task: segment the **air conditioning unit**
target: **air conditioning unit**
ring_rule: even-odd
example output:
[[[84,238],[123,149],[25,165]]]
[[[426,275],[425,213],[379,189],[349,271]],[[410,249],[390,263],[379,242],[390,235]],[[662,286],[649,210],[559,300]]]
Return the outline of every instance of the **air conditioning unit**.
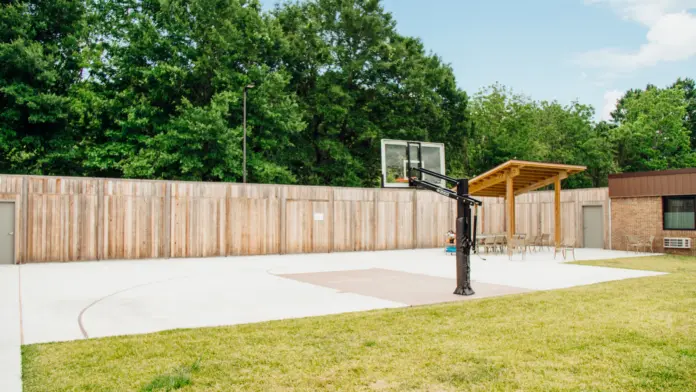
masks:
[[[665,237],[663,245],[665,248],[691,249],[691,238]]]

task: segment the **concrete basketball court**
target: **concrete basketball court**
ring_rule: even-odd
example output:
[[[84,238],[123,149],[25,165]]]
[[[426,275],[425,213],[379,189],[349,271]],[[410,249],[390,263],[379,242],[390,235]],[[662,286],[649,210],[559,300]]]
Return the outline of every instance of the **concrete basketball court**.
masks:
[[[451,294],[455,287],[455,257],[447,255],[441,249],[245,257],[32,264],[19,266],[0,266],[0,391],[21,391],[20,366],[20,344],[28,344],[160,331],[170,329],[228,325],[387,308],[394,308],[563,288],[615,280],[660,275],[656,272],[573,265],[554,260],[551,252],[531,253],[523,260],[497,256],[472,257],[472,285],[477,294],[472,297],[462,297]],[[577,260],[618,258],[640,255],[621,251],[577,249]]]

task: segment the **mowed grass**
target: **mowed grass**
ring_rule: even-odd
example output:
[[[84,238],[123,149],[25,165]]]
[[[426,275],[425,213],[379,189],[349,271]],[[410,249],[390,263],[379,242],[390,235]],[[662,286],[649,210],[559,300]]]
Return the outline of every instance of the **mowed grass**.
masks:
[[[432,306],[366,312],[218,328],[180,330],[144,335],[25,346],[23,350],[24,391],[147,391],[166,390],[189,391],[354,391],[696,391],[696,259],[667,256],[591,262],[585,264],[667,271],[669,275],[612,282],[568,289]],[[157,387],[153,381],[193,363],[197,364],[181,385]]]

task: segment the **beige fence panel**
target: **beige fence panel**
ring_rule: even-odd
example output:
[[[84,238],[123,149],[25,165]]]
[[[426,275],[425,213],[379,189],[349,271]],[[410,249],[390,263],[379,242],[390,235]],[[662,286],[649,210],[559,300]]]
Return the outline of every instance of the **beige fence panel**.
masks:
[[[364,251],[373,249],[374,231],[375,223],[374,214],[375,210],[374,205],[374,201],[356,201],[334,200],[334,234],[333,251]]]
[[[280,252],[280,204],[278,199],[264,198],[244,198],[240,199],[227,199],[227,228],[226,232],[227,250],[227,255],[252,255],[275,254]]]
[[[449,200],[441,195],[432,192],[424,191],[417,192],[417,206],[416,225],[417,229],[416,242],[417,248],[432,248],[444,246],[445,236],[448,230],[455,230],[456,218],[456,213],[451,215],[455,218],[450,219],[452,205]]]
[[[376,194],[375,207],[376,224],[375,235],[375,250],[403,249],[414,248],[415,246],[413,239],[413,219],[414,197],[415,193],[411,190],[389,189],[383,189]]]
[[[165,244],[167,236],[165,229],[165,222],[169,217],[165,216],[165,203],[166,183],[153,181],[115,180],[103,180],[103,215],[100,219],[103,225],[103,243],[103,259],[133,259],[165,257]]]
[[[287,202],[286,210],[287,212],[287,229],[286,233],[287,249],[287,253],[298,253],[329,252],[329,232],[330,227],[327,219],[329,203],[325,201],[310,201],[292,200]]]
[[[173,183],[171,187],[170,214],[171,218],[170,235],[170,241],[171,257],[188,257],[225,256],[227,252],[227,206],[226,199],[228,191],[228,184],[182,183]]]
[[[28,177],[27,182],[27,202],[26,249],[27,259],[33,261],[63,261],[92,260],[97,258],[97,234],[94,229],[97,224],[98,201],[97,192],[97,180],[91,179],[58,178],[44,177]]]
[[[333,188],[333,251],[365,251],[374,249],[375,230],[375,194],[380,190],[360,188]]]

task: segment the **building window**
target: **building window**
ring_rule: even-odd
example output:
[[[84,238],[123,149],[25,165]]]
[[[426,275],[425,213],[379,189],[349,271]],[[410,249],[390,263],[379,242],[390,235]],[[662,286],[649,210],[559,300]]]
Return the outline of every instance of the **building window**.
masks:
[[[677,197],[663,197],[663,226],[664,230],[696,230],[696,196],[681,196]]]

